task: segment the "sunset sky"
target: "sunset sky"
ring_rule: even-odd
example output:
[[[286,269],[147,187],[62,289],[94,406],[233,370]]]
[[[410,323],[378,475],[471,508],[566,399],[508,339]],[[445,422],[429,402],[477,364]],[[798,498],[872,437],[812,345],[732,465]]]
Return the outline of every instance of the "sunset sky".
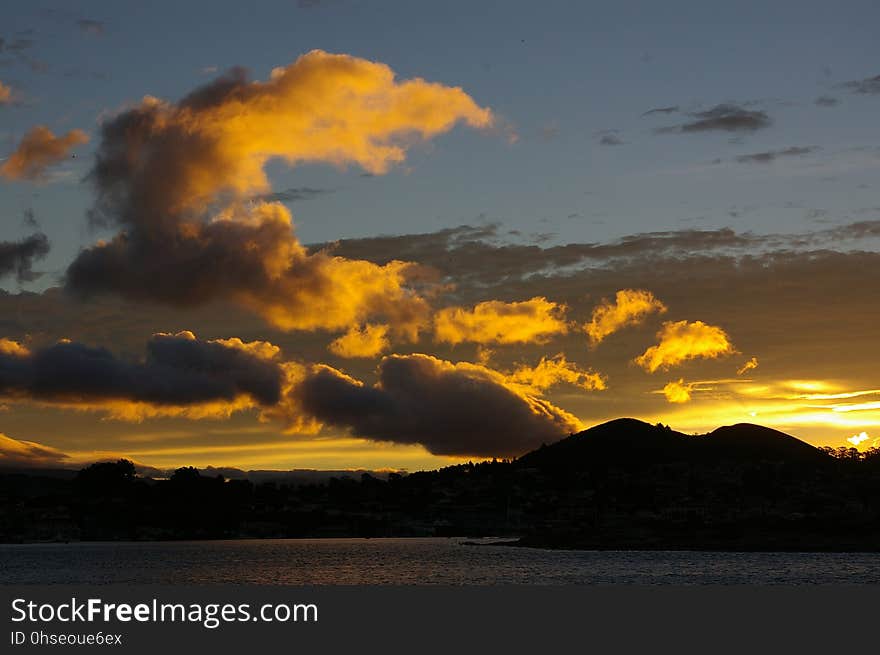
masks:
[[[693,434],[741,421],[768,425],[820,446],[880,446],[880,286],[880,53],[877,2],[370,2],[353,0],[35,3],[9,0],[0,14],[0,464],[70,466],[121,455],[151,467],[229,466],[247,469],[424,469],[477,458],[511,457],[613,417],[631,416]]]

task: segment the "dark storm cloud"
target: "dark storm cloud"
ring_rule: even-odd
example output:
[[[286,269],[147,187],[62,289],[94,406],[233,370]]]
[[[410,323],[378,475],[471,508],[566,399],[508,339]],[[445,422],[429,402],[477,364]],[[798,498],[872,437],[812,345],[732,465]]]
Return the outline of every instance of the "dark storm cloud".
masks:
[[[674,113],[679,111],[679,105],[674,105],[676,106],[660,107],[651,109],[640,115],[643,117],[660,114],[669,114]]]
[[[442,455],[517,456],[546,442],[552,442],[581,427],[575,418],[546,401],[530,397],[507,385],[501,376],[476,365],[454,364],[427,355],[389,356],[380,363],[378,385],[368,387],[330,367],[315,366],[290,394],[300,409],[325,424],[350,429],[356,436],[404,444],[422,444],[432,453]]]
[[[613,133],[609,133],[602,135],[599,141],[599,144],[605,146],[615,146],[624,145],[625,143],[617,134]]]
[[[232,401],[241,395],[247,395],[262,405],[273,405],[280,399],[282,375],[278,365],[246,350],[217,341],[199,341],[187,332],[175,335],[155,334],[147,344],[147,354],[143,361],[122,359],[105,349],[64,341],[32,351],[24,347],[15,348],[13,342],[0,343],[0,397],[91,405],[109,401],[138,402],[161,406],[183,406],[216,401]]]
[[[848,90],[855,94],[872,95],[880,94],[880,75],[878,75],[873,77],[846,82],[839,85],[840,87]]]
[[[793,146],[788,148],[761,152],[737,156],[735,160],[740,163],[770,163],[781,157],[790,157],[808,155],[820,149],[816,146],[805,146],[803,147]]]
[[[762,110],[750,110],[736,104],[724,103],[704,111],[689,113],[694,120],[679,125],[659,128],[655,132],[660,133],[693,133],[714,131],[729,132],[752,132],[769,127],[772,121],[767,113]]]
[[[34,261],[45,257],[50,249],[50,243],[45,234],[37,232],[19,241],[0,241],[0,278],[14,274],[19,282],[32,281],[41,275],[34,272],[32,268]]]
[[[293,240],[291,226],[281,221],[266,221],[256,225],[227,221],[208,224],[188,234],[166,233],[159,228],[138,227],[120,234],[104,245],[83,250],[69,266],[66,275],[66,287],[80,297],[103,292],[110,292],[138,300],[154,300],[180,306],[207,302],[229,296],[231,291],[269,288],[273,285],[264,265],[265,254],[274,251],[277,244],[285,244]],[[303,266],[298,271],[307,279],[312,276]],[[249,250],[241,248],[242,243],[254,244]],[[315,277],[314,283],[320,283],[320,278]]]

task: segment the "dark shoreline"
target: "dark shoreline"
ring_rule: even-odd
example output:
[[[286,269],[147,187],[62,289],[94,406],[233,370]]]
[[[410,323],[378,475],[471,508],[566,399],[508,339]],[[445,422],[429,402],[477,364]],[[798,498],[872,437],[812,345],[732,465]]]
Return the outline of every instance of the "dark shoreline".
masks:
[[[0,542],[170,541],[228,539],[315,538],[450,537],[469,539],[503,535],[520,537],[509,546],[552,549],[717,551],[722,552],[875,552],[880,550],[880,449],[859,454],[856,450],[823,451],[782,433],[758,426],[742,425],[719,429],[709,435],[693,437],[630,419],[620,419],[531,452],[516,460],[459,464],[442,469],[378,478],[364,472],[359,479],[333,478],[317,483],[296,484],[282,480],[229,479],[190,468],[177,469],[168,479],[141,478],[130,461],[97,463],[63,479],[38,472],[0,473]]]
[[[647,544],[637,544],[630,541],[594,541],[575,539],[548,539],[533,537],[510,538],[506,537],[420,536],[370,537],[353,535],[346,536],[248,537],[154,539],[132,540],[127,539],[81,540],[59,540],[0,542],[0,547],[11,546],[120,545],[129,545],[240,542],[295,541],[365,541],[437,539],[455,541],[458,545],[472,547],[487,547],[498,546],[544,550],[567,550],[597,552],[681,552],[726,553],[854,553],[868,554],[880,553],[880,544],[876,543],[804,543],[773,544],[765,542],[726,544],[714,542],[684,544],[671,542]]]

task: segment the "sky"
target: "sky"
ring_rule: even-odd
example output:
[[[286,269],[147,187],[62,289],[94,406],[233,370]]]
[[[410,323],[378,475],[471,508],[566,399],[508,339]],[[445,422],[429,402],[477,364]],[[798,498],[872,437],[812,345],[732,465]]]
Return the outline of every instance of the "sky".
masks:
[[[38,3],[10,0],[0,12],[0,463],[72,466],[123,455],[146,467],[231,466],[247,469],[425,469],[473,459],[514,456],[606,420],[628,415],[696,434],[739,421],[769,425],[820,446],[880,446],[880,381],[876,373],[880,248],[880,157],[877,4],[870,2],[595,2],[371,2],[316,0],[262,2]]]

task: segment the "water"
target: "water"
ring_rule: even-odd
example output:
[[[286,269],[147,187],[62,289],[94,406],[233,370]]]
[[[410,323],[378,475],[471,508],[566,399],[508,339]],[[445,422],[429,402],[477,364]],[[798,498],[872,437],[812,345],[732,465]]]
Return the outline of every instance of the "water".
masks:
[[[735,553],[663,551],[585,551],[533,549],[497,545],[463,546],[460,539],[427,538],[423,539],[369,539],[251,540],[232,541],[0,545],[0,582],[7,584],[67,584],[154,583],[165,584],[404,585],[599,584],[617,583],[659,585],[672,584],[880,584],[880,553]]]

